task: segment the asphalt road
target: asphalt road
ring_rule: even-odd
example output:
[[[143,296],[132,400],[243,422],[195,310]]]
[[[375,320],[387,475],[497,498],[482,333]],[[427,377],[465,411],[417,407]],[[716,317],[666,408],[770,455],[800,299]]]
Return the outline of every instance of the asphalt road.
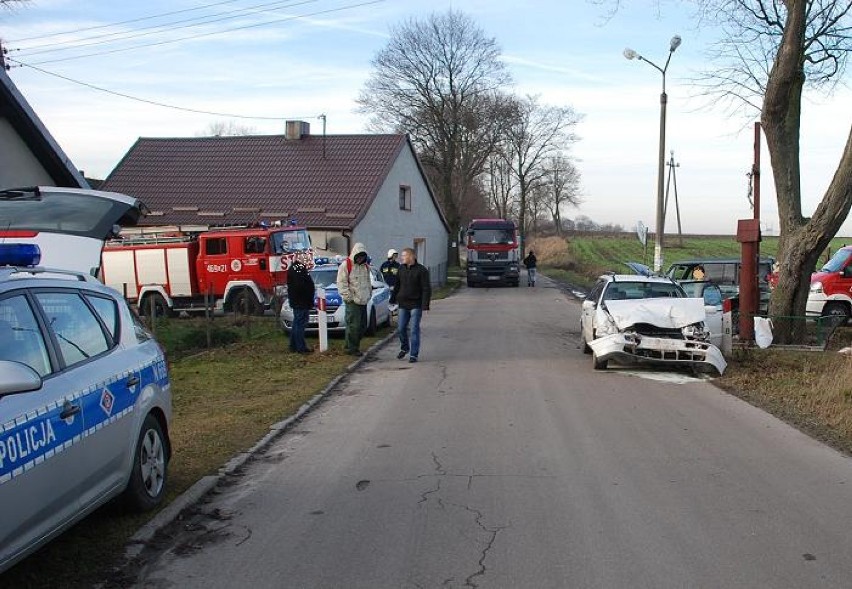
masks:
[[[593,371],[590,358],[578,350],[578,307],[543,279],[537,288],[467,289],[440,303],[425,318],[420,364],[396,361],[397,346],[388,346],[347,380],[333,396],[202,506],[196,516],[182,523],[182,531],[153,554],[138,576],[137,586],[161,588],[405,588],[462,587],[577,588],[756,587],[852,587],[852,461],[706,382],[627,370]]]

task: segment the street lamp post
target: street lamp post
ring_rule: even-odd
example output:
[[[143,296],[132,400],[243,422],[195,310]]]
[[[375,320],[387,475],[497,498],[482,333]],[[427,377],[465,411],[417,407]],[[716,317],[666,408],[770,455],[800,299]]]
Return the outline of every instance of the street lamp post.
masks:
[[[658,170],[658,181],[656,215],[654,266],[655,273],[662,270],[663,257],[662,253],[664,228],[665,223],[664,200],[665,143],[667,96],[665,86],[665,75],[673,53],[680,45],[682,40],[678,34],[671,39],[669,53],[664,66],[661,67],[629,48],[625,49],[623,53],[624,57],[630,60],[637,59],[645,62],[657,69],[662,75],[662,91],[660,97],[660,128]]]

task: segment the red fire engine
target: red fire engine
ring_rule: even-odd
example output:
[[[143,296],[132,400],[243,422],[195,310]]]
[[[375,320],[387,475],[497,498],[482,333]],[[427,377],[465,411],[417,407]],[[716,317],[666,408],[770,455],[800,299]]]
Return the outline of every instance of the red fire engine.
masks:
[[[129,301],[136,302],[142,314],[170,315],[180,311],[203,312],[210,305],[216,310],[233,311],[250,314],[261,314],[283,296],[286,283],[286,270],[293,261],[298,260],[313,267],[313,250],[307,228],[298,226],[250,227],[215,229],[191,235],[154,234],[111,241],[105,245],[102,255],[101,277],[104,283],[123,293]]]

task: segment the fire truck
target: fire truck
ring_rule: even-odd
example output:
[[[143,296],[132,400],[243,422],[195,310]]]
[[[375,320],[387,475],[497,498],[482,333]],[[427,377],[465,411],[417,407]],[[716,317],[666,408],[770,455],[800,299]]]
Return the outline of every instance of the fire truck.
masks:
[[[468,226],[466,250],[467,254],[467,286],[472,287],[482,284],[507,284],[517,287],[519,283],[519,245],[516,225],[513,221],[502,219],[473,219]]]
[[[279,227],[247,227],[214,229],[195,234],[165,233],[136,236],[107,242],[102,253],[101,278],[104,283],[123,293],[128,301],[137,303],[140,313],[167,316],[181,312],[204,312],[208,307],[220,311],[233,311],[245,314],[261,314],[267,309],[276,307],[285,293],[287,268],[297,259],[309,267],[313,267],[313,251],[308,230],[304,227],[290,225]]]

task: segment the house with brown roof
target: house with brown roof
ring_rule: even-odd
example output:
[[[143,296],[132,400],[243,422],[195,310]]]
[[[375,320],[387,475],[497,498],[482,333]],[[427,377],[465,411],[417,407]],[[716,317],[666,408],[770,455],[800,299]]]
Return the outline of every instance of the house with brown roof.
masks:
[[[88,183],[65,154],[13,82],[2,66],[0,69],[0,190],[14,188],[37,186],[54,186],[76,188],[89,188]]]
[[[348,254],[355,242],[364,242],[375,264],[381,264],[388,249],[415,248],[420,262],[429,267],[435,282],[444,283],[447,265],[448,226],[407,134],[311,136],[308,123],[288,120],[286,135],[173,138],[139,138],[107,178],[102,189],[135,196],[145,202],[151,212],[139,222],[142,230],[170,228],[186,231],[202,231],[212,227],[279,221],[308,226],[315,249],[324,254]]]

